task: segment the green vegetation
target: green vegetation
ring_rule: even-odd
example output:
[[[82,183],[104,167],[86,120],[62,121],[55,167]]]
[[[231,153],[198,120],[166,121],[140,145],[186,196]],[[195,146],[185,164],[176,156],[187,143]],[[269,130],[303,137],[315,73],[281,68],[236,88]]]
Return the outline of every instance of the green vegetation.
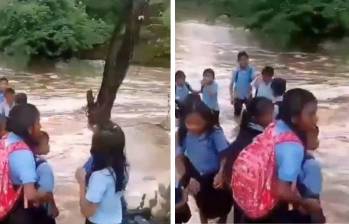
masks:
[[[257,31],[267,36],[277,40],[284,45],[298,45],[318,43],[325,39],[338,38],[342,38],[349,35],[349,0],[246,0],[242,1],[238,0],[210,0],[208,4],[217,11],[218,15],[224,14],[229,16],[251,30]],[[203,4],[203,2],[198,0],[191,0],[194,1]]]
[[[119,23],[119,19],[122,12],[123,7],[120,0],[9,0],[1,0],[0,9],[0,51],[7,55],[30,59],[36,57],[53,58],[63,58],[68,59],[85,51],[92,51],[108,45],[114,26]],[[169,61],[170,48],[169,1],[165,0],[155,1],[150,1],[151,5],[150,19],[145,25],[145,36],[141,35],[141,41],[146,48],[150,53],[147,57],[147,62],[159,57]],[[122,28],[119,33],[123,32]]]

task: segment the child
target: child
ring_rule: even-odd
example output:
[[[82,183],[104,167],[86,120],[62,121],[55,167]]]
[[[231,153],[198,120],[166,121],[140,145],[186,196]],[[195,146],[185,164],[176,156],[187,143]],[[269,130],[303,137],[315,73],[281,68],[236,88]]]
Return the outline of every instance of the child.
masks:
[[[5,100],[1,103],[0,108],[0,114],[4,115],[4,116],[8,117],[9,115],[10,110],[14,107],[15,103],[15,93],[14,89],[10,88],[8,88],[5,90],[4,97],[5,95]]]
[[[19,93],[15,95],[15,103],[16,105],[21,104],[25,104],[29,103],[27,101],[27,95],[24,93]]]
[[[229,89],[231,100],[231,102],[234,106],[234,112],[235,116],[240,116],[242,110],[242,106],[248,102],[251,98],[252,94],[252,88],[251,84],[255,78],[255,71],[249,64],[249,58],[248,54],[244,51],[238,53],[237,60],[239,65],[237,69],[233,73],[233,74]]]
[[[273,79],[274,74],[274,70],[272,67],[268,66],[266,66],[262,71],[262,77],[261,79],[257,79],[254,83],[254,88],[255,86],[256,90],[255,96],[258,97],[265,97],[273,101],[274,99],[273,93],[271,88],[271,84]]]
[[[299,176],[297,184],[297,188],[303,198],[312,200],[316,200],[320,205],[320,194],[322,190],[322,178],[321,167],[317,160],[308,152],[313,151],[319,147],[319,140],[318,138],[319,130],[317,127],[313,130],[308,132],[306,136],[307,143],[306,146],[307,151],[303,163],[302,170]],[[311,213],[310,212],[309,216],[311,223],[325,223],[325,218],[322,212],[317,214]]]
[[[188,112],[185,118],[185,128],[178,131],[178,143],[176,153],[176,167],[180,182],[184,188],[188,189],[189,193],[193,195],[199,210],[202,223],[207,223],[208,219],[220,217],[218,223],[225,223],[232,206],[232,197],[230,189],[226,188],[224,171],[226,158],[221,156],[228,147],[228,143],[222,129],[216,126],[212,119],[212,114],[209,108],[201,101],[195,101],[191,107],[186,109]]]
[[[1,103],[5,100],[4,93],[7,88],[8,88],[9,84],[8,79],[5,77],[1,77],[0,80],[0,103]]]
[[[210,108],[213,114],[214,123],[219,125],[219,116],[220,110],[219,112],[218,97],[218,85],[215,81],[215,72],[211,69],[209,68],[204,70],[203,75],[203,79],[201,83],[202,85],[201,91],[203,96],[203,101],[206,105],[209,109]]]
[[[256,97],[249,102],[246,109],[243,113],[239,132],[235,141],[230,145],[228,150],[226,151],[228,160],[227,161],[226,172],[228,177],[231,177],[231,169],[233,164],[235,160],[239,154],[246,146],[250,144],[257,135],[261,134],[264,130],[273,120],[273,111],[274,107],[272,101],[266,98],[262,97]],[[236,204],[234,206],[234,223],[243,223],[244,219],[243,214]]]
[[[185,78],[186,79],[185,73],[183,71],[179,70],[180,71],[177,71],[175,75],[175,79],[176,85],[175,84],[176,102],[176,118],[179,118],[181,114],[183,105],[186,99],[190,93],[194,93],[194,92],[190,85],[186,82]]]
[[[281,78],[276,78],[272,80],[271,87],[273,93],[275,109],[274,107],[274,117],[278,117],[277,116],[279,113],[280,107],[282,103],[283,99],[283,95],[285,94],[286,88],[286,80]]]
[[[47,217],[42,217],[41,219],[45,218],[46,221],[43,223],[51,224],[55,224],[55,219],[59,214],[59,212],[55,202],[53,194],[54,186],[54,178],[53,171],[51,167],[48,162],[41,157],[48,154],[50,150],[49,141],[49,136],[46,132],[42,131],[42,133],[38,141],[38,147],[34,150],[35,160],[36,160],[37,174],[38,179],[37,184],[38,189],[40,192],[51,193],[50,201],[46,204],[40,206],[36,209],[45,209],[46,211]]]
[[[76,173],[76,178],[80,186],[80,209],[82,213],[86,218],[86,223],[90,224],[95,223],[95,224],[104,223],[117,224],[122,222],[123,216],[122,200],[123,192],[126,186],[127,180],[127,164],[125,152],[125,136],[120,126],[114,125],[105,129],[97,130],[94,134],[92,140],[91,152],[92,160],[92,173],[86,176],[86,172],[83,167],[78,169]]]

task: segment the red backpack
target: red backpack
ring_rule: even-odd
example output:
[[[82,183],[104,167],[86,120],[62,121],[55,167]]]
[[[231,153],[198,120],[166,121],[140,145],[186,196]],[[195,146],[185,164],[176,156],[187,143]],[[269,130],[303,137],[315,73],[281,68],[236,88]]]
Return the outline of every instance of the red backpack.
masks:
[[[287,142],[294,142],[301,143],[298,137],[292,132],[288,132],[280,135],[276,135],[276,124],[272,123],[263,133],[255,138],[254,141],[241,152],[233,164],[232,179],[232,190],[234,199],[238,205],[249,218],[254,219],[262,218],[268,215],[270,211],[274,208],[278,201],[277,197],[273,193],[273,188],[276,178],[275,146],[280,143]]]
[[[28,150],[29,147],[22,141],[19,141],[13,144],[8,145],[8,135],[1,137],[0,144],[0,221],[6,218],[11,211],[14,207],[17,201],[21,197],[22,186],[16,189],[12,182],[10,177],[9,158],[10,153],[20,150]]]

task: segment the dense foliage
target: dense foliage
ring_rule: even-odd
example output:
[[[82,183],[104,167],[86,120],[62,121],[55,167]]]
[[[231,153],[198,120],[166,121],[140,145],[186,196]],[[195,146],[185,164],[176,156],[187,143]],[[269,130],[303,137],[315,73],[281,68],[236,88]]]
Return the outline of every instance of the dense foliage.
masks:
[[[83,49],[88,49],[93,47],[94,45],[104,43],[109,37],[113,28],[102,20],[90,18],[85,10],[85,6],[72,0],[11,0],[8,4],[4,5],[0,8],[0,49],[7,54],[23,54],[31,56],[40,55],[48,57],[70,57],[73,53]]]
[[[235,21],[238,20],[248,28],[258,31],[268,36],[272,37],[285,44],[298,44],[316,42],[329,38],[341,38],[349,35],[349,0],[246,0],[242,1],[238,0],[210,0],[205,3],[210,2],[218,12],[220,14],[225,14],[231,16]],[[197,0],[191,0],[197,2],[204,2]]]

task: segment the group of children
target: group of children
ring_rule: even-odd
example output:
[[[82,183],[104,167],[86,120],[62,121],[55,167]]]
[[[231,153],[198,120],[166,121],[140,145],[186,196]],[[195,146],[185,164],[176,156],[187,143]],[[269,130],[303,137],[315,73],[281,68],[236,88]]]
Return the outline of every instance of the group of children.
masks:
[[[48,154],[50,150],[48,134],[41,130],[40,117],[40,112],[35,106],[27,102],[27,96],[23,93],[15,94],[14,90],[10,88],[7,78],[0,78],[0,106],[1,110],[0,121],[0,224],[54,224],[59,211],[56,205],[53,193],[55,182],[52,168],[43,156]],[[127,222],[125,218],[126,210],[126,203],[123,197],[123,192],[126,186],[128,178],[127,162],[125,152],[125,136],[121,128],[115,124],[111,123],[94,130],[89,158],[87,163],[76,171],[76,179],[80,187],[80,209],[88,224],[119,224]]]
[[[320,223],[325,221],[320,202],[320,195],[322,187],[322,178],[320,165],[312,155],[311,151],[315,150],[318,146],[317,109],[317,100],[309,91],[302,89],[293,89],[286,92],[286,80],[281,78],[274,78],[274,69],[267,65],[259,76],[249,64],[249,55],[245,52],[239,52],[237,57],[238,67],[233,73],[229,87],[231,102],[234,108],[234,115],[239,118],[242,112],[239,132],[235,140],[230,145],[225,137],[219,122],[218,85],[215,81],[215,72],[211,69],[206,69],[203,73],[202,87],[200,91],[194,91],[185,80],[185,75],[183,71],[176,71],[176,117],[179,121],[176,144],[176,223],[185,223],[190,219],[191,213],[187,203],[188,195],[192,195],[195,199],[200,215],[201,222],[206,224],[208,219],[219,218],[218,223],[225,223],[230,210],[234,206],[234,223]],[[279,203],[267,216],[260,219],[251,219],[235,200],[232,194],[232,166],[241,153],[251,144],[256,137],[261,135],[272,122],[275,126],[274,130],[277,135],[288,133],[296,135],[300,142],[280,142],[275,145],[275,160]]]

